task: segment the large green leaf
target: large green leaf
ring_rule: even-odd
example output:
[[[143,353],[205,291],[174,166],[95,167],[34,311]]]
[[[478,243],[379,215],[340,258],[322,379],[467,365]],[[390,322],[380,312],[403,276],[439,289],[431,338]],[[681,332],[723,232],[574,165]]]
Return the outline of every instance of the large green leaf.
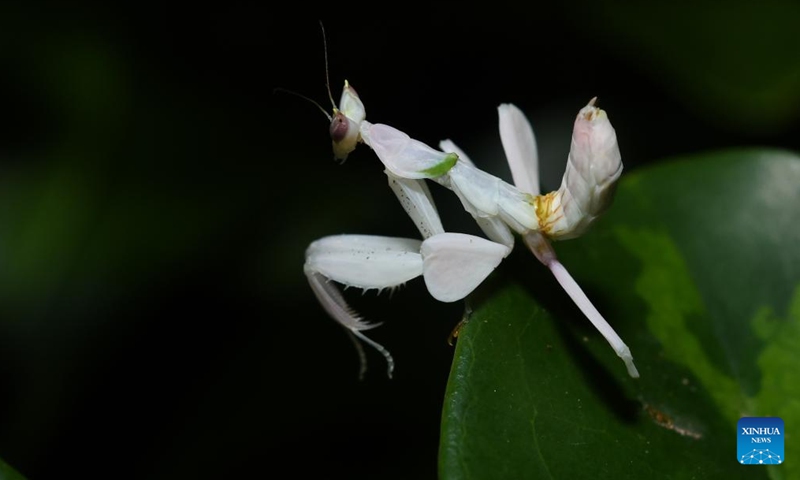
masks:
[[[0,480],[25,480],[25,478],[10,466],[6,463],[0,459]]]
[[[440,455],[441,479],[528,478],[800,478],[800,442],[792,441],[800,423],[800,158],[786,152],[751,150],[695,156],[624,175],[609,215],[587,237],[555,245],[562,261],[631,348],[642,378],[629,379],[623,364],[543,268],[520,247],[474,301],[475,313],[460,333],[445,400]],[[736,423],[741,416],[782,416],[787,430],[786,464],[767,467],[741,466],[736,461]]]

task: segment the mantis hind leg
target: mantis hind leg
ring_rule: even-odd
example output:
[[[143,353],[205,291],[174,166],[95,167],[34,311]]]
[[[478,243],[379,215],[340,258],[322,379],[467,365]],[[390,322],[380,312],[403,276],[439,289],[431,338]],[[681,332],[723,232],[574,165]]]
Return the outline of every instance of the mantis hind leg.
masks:
[[[464,305],[464,312],[461,319],[457,325],[453,329],[448,337],[447,341],[448,345],[453,346],[455,341],[458,337],[461,330],[467,324],[471,318],[473,312],[469,298],[466,298]]]

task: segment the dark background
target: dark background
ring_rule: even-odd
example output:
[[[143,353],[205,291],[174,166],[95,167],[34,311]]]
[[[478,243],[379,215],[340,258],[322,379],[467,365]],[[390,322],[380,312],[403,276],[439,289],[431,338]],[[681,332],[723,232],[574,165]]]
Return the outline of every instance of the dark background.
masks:
[[[666,3],[634,8],[578,1],[564,7],[529,4],[515,9],[467,10],[458,4],[433,5],[356,19],[353,5],[336,5],[337,10],[278,15],[273,9],[229,2],[212,8],[3,5],[0,15],[0,456],[30,478],[195,478],[272,477],[279,468],[318,478],[435,478],[441,405],[453,350],[445,341],[462,314],[463,304],[441,304],[428,297],[420,280],[389,294],[346,292],[352,304],[370,319],[386,323],[370,335],[393,351],[397,365],[394,380],[385,379],[383,359],[370,349],[370,372],[359,382],[357,356],[344,332],[320,310],[302,274],[304,248],[316,238],[341,232],[417,237],[386,183],[378,160],[363,146],[342,165],[333,161],[325,118],[308,102],[273,89],[281,86],[315,99],[329,111],[320,20],[326,25],[331,89],[337,101],[345,77],[358,90],[371,121],[390,124],[431,145],[449,136],[480,165],[508,180],[497,132],[496,105],[512,101],[528,113],[537,133],[544,189],[556,189],[564,167],[574,114],[595,95],[616,127],[627,173],[669,157],[720,148],[759,145],[799,150],[800,61],[793,3],[767,2],[757,8],[730,1],[723,10],[699,1],[689,11]],[[433,189],[447,230],[477,233],[473,223],[447,191]]]

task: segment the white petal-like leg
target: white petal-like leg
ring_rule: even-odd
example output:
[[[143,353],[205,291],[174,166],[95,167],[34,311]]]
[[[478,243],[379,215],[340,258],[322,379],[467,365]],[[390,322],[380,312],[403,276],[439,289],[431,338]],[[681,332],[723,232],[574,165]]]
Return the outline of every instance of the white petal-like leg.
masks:
[[[594,306],[577,283],[562,264],[558,260],[549,242],[539,232],[530,232],[524,236],[526,243],[538,259],[549,268],[561,286],[584,314],[607,341],[624,363],[630,376],[634,378],[639,378],[639,374],[636,368],[629,348]]]
[[[615,331],[594,306],[579,286],[561,263],[556,260],[549,266],[552,272],[564,289],[570,296],[579,308],[600,332],[625,364],[629,375],[634,378],[639,378],[639,374],[636,368],[629,348],[622,340]]]
[[[307,250],[304,269],[310,285],[320,303],[328,314],[350,333],[376,349],[386,358],[388,376],[391,377],[394,366],[394,362],[389,352],[381,345],[365,336],[361,331],[373,328],[378,325],[368,323],[354,310],[347,303],[332,280],[348,286],[355,286],[362,289],[376,288],[380,289],[396,287],[422,274],[423,270],[423,262],[420,253],[421,241],[412,239],[358,235],[338,235],[323,238],[312,243]],[[365,356],[359,344],[355,341],[360,358],[362,376],[366,368]]]
[[[515,185],[520,190],[535,196],[540,194],[537,145],[532,127],[522,111],[512,104],[502,104],[498,107],[500,136]]]
[[[422,274],[422,260],[419,254],[421,241],[413,239],[364,235],[333,235],[312,242],[306,252],[306,265],[325,276],[349,287],[353,286],[362,289],[382,289],[400,285]]]
[[[452,153],[446,153],[436,150],[421,142],[411,138],[403,132],[393,127],[382,124],[374,124],[364,121],[361,125],[361,139],[372,148],[385,167],[398,177],[409,179],[436,178],[446,173],[458,161],[458,156]]]
[[[433,297],[442,302],[453,302],[464,298],[476,288],[498,265],[511,250],[507,246],[478,237],[459,233],[445,233],[431,237],[424,241],[420,251],[423,261],[423,274],[427,288]]]
[[[397,176],[386,170],[389,186],[393,190],[404,209],[419,230],[423,239],[445,232],[429,190],[424,180],[405,179]]]
[[[515,238],[512,232],[506,223],[499,217],[481,217],[475,216],[475,221],[486,236],[494,242],[502,244],[509,248],[509,250],[513,249],[515,242]]]

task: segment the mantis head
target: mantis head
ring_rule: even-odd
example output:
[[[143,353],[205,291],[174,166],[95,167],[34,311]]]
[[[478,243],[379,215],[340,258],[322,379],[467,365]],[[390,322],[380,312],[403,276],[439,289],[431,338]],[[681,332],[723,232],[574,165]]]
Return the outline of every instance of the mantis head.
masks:
[[[361,124],[365,119],[366,115],[364,106],[355,90],[346,80],[338,108],[334,105],[330,128],[330,133],[335,159],[344,161],[347,158],[348,154],[354,150],[360,138],[360,128]]]

